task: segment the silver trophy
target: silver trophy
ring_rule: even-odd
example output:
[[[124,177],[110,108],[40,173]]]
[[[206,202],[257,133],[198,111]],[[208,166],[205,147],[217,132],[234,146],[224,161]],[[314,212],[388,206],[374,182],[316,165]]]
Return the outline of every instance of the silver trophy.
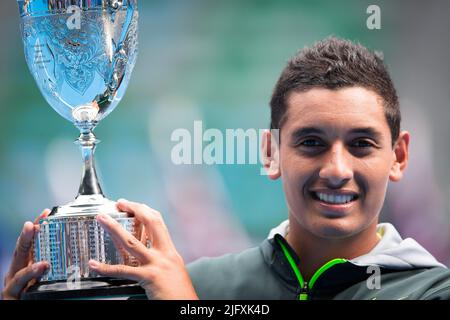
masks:
[[[40,221],[40,232],[35,236],[34,255],[35,261],[49,261],[51,268],[42,278],[36,291],[43,292],[63,291],[67,289],[67,280],[74,276],[80,280],[75,288],[82,290],[94,287],[111,286],[109,282],[104,282],[89,270],[88,261],[93,259],[110,264],[137,265],[136,260],[115,247],[110,237],[94,219],[99,212],[109,214],[130,232],[139,237],[140,228],[131,216],[117,211],[115,203],[104,196],[97,177],[93,158],[95,147],[99,142],[93,132],[98,123],[113,111],[124,95],[137,57],[137,39],[138,19],[137,0],[18,0],[25,55],[28,66],[42,94],[51,107],[63,117],[73,123],[80,131],[80,135],[76,141],[82,151],[83,169],[80,187],[75,200],[64,205],[54,207],[50,215]]]

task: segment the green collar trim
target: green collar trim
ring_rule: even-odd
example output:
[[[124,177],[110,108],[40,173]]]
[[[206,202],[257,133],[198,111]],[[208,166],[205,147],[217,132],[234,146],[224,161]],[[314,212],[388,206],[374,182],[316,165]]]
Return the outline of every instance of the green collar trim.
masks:
[[[347,261],[346,259],[338,258],[332,260],[328,262],[318,269],[313,275],[308,284],[306,282],[307,288],[305,286],[305,282],[297,265],[294,258],[295,252],[291,253],[292,249],[289,246],[286,241],[281,235],[277,234],[275,237],[275,239],[280,246],[282,250],[284,255],[289,263],[298,281],[300,288],[304,289],[312,289],[314,285],[318,279],[324,272],[332,267],[337,264],[346,263]],[[306,300],[308,296],[304,292],[299,295],[299,300]]]
[[[291,268],[294,272],[300,285],[300,287],[304,288],[304,281],[299,269],[298,268],[294,259],[286,246],[280,238],[276,236],[275,238],[282,249],[283,252],[291,267]]]

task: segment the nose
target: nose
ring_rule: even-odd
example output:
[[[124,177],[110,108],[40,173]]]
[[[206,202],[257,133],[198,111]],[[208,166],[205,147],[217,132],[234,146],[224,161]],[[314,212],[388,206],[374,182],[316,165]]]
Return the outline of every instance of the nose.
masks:
[[[330,187],[340,187],[353,178],[353,171],[349,163],[350,161],[349,156],[342,144],[336,142],[332,147],[324,159],[325,162],[319,173],[320,178],[324,179]]]

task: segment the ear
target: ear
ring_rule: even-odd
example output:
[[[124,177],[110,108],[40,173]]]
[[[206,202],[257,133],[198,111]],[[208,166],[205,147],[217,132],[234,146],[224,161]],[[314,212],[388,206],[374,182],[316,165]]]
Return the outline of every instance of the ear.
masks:
[[[403,176],[403,174],[407,166],[409,157],[409,149],[410,134],[406,131],[402,131],[399,136],[394,146],[394,160],[392,165],[390,171],[389,179],[394,182],[399,181]]]
[[[264,169],[266,174],[270,179],[274,180],[278,179],[281,175],[279,164],[279,133],[278,135],[279,130],[268,130],[263,133],[261,145],[261,152]]]

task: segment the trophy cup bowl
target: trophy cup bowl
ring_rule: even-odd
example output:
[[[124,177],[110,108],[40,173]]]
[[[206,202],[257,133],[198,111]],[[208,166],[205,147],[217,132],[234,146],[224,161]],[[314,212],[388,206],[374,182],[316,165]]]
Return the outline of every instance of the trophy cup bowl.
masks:
[[[40,228],[34,240],[34,261],[48,261],[50,265],[49,271],[41,278],[37,286],[32,287],[24,296],[29,299],[76,297],[94,295],[88,291],[96,287],[96,294],[106,295],[110,292],[119,292],[118,288],[125,288],[122,292],[133,293],[133,283],[101,278],[89,270],[88,261],[94,259],[104,263],[115,264],[137,265],[136,259],[116,248],[109,235],[96,221],[95,216],[99,213],[109,214],[127,230],[139,238],[140,227],[133,218],[117,210],[115,203],[104,196],[97,177],[93,158],[95,147],[99,142],[93,132],[98,123],[113,111],[124,95],[137,57],[137,35],[138,19],[137,0],[18,0],[22,36],[27,64],[42,94],[50,106],[63,117],[73,123],[81,132],[76,142],[81,150],[83,162],[81,183],[75,200],[67,204],[54,207],[48,217],[39,221]]]

